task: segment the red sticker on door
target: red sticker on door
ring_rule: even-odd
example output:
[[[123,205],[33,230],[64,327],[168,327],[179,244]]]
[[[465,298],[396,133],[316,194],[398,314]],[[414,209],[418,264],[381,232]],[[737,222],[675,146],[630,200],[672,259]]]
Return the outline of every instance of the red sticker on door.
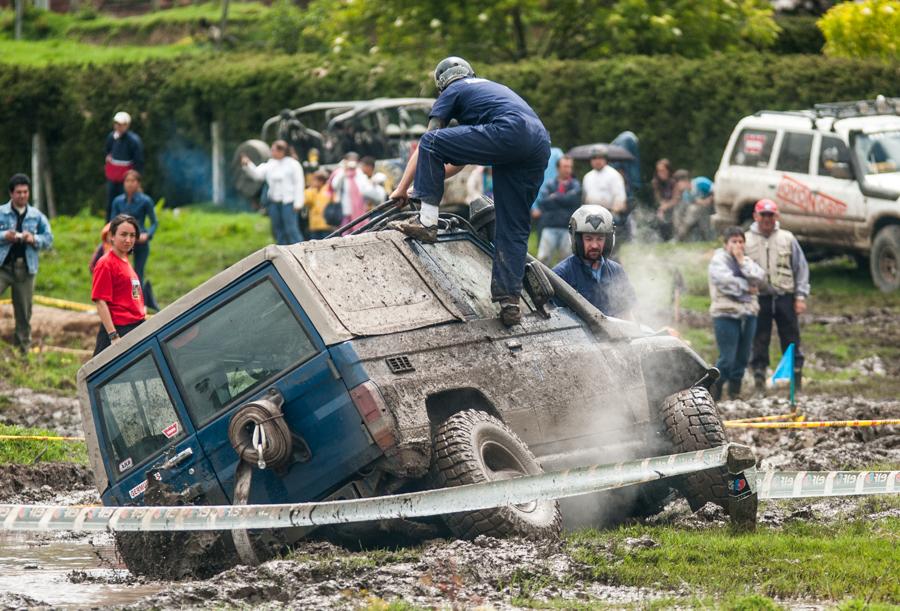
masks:
[[[139,484],[130,490],[129,489],[129,494],[130,498],[134,499],[145,491],[148,485],[148,481],[145,479]]]
[[[162,432],[167,438],[172,438],[178,434],[178,424],[179,423],[175,422],[163,429]]]

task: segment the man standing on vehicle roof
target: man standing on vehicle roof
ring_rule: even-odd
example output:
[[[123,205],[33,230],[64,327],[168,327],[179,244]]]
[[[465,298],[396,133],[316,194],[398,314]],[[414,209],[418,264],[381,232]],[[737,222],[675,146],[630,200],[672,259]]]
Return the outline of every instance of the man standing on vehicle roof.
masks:
[[[557,274],[600,311],[609,316],[620,318],[633,319],[633,309],[636,303],[635,292],[622,266],[608,258],[615,244],[614,223],[612,213],[602,205],[583,205],[572,214],[569,224],[569,231],[574,253],[559,263],[553,270]]]
[[[779,215],[776,203],[769,199],[762,199],[755,204],[753,217],[755,222],[751,226],[746,239],[745,254],[763,268],[766,282],[759,288],[759,310],[750,363],[757,391],[764,391],[766,374],[769,363],[769,348],[773,319],[777,326],[782,354],[792,342],[795,346],[794,361],[795,389],[800,390],[804,357],[800,349],[800,336],[798,315],[806,312],[806,300],[810,291],[808,264],[802,249],[794,235],[789,231],[780,228],[778,221]]]
[[[519,303],[530,231],[530,208],[542,183],[550,151],[549,134],[534,111],[521,97],[505,86],[476,76],[469,63],[459,57],[448,57],[436,66],[434,77],[440,95],[430,111],[429,131],[423,136],[391,198],[404,201],[415,177],[415,195],[422,200],[421,214],[409,220],[393,223],[391,227],[421,241],[436,242],[439,205],[444,191],[444,180],[456,174],[468,163],[492,167],[496,212],[496,235],[491,290],[493,299],[501,304],[500,319],[507,327],[521,322]],[[459,126],[447,127],[452,119],[458,120]]]

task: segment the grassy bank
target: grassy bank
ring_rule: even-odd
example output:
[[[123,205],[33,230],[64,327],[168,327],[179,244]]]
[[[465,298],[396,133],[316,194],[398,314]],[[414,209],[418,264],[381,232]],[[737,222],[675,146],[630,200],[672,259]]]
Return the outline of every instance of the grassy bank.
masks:
[[[162,210],[159,215],[159,228],[151,244],[151,251],[146,272],[158,301],[163,306],[172,302],[207,279],[249,254],[271,242],[270,226],[267,218],[258,214],[225,212],[209,207],[194,206],[186,208]],[[97,246],[104,221],[99,217],[84,214],[73,217],[59,217],[53,221],[54,249],[43,253],[35,293],[84,303],[89,303],[91,282],[88,264],[94,250]]]
[[[82,442],[55,441],[18,439],[12,440],[0,440],[0,464],[32,464],[38,462],[74,462],[80,464],[87,464],[86,445]],[[56,436],[56,433],[42,429],[6,425],[0,424],[0,435],[19,436]]]
[[[20,41],[0,40],[0,62],[30,67],[38,67],[50,64],[86,64],[127,63],[154,59],[169,58],[197,52],[195,48],[187,45],[175,44],[152,46],[137,46],[125,45],[113,47],[100,46],[65,40],[39,41]]]
[[[781,609],[776,600],[811,601],[824,602],[847,609],[886,609],[900,602],[900,584],[894,575],[900,562],[900,518],[886,518],[878,521],[857,521],[826,525],[798,521],[780,529],[763,527],[753,534],[734,536],[724,527],[696,531],[667,526],[629,526],[610,531],[581,531],[568,536],[568,552],[586,565],[589,579],[607,584],[675,591],[686,589],[695,593],[690,600],[677,595],[654,602],[649,608],[704,607],[739,609]],[[521,597],[513,602],[524,606],[572,608],[564,602],[536,603],[529,595],[537,589],[552,584],[531,582],[525,568],[520,578],[512,585],[520,589]],[[633,540],[644,540],[644,544],[634,545]]]

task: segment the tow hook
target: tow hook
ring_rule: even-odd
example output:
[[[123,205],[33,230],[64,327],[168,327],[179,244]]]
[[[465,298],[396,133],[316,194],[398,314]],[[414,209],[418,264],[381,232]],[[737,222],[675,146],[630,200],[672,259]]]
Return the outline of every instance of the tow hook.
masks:
[[[708,390],[716,381],[720,376],[720,371],[715,367],[710,367],[700,379],[691,386],[694,387],[702,387]]]

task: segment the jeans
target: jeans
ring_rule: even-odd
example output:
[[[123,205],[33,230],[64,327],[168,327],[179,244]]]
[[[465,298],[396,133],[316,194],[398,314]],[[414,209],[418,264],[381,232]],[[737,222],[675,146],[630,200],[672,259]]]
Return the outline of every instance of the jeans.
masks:
[[[36,275],[29,274],[25,259],[18,259],[13,263],[0,266],[0,294],[4,293],[6,288],[11,286],[11,295],[15,319],[15,332],[14,339],[15,345],[25,352],[31,347],[31,328],[30,321],[32,314],[32,305],[35,279]]]
[[[571,240],[568,229],[555,227],[546,227],[542,229],[538,249],[537,258],[547,266],[552,267],[556,263],[572,254],[571,245]]]
[[[741,382],[749,360],[750,351],[757,325],[757,316],[746,316],[741,318],[717,317],[713,318],[715,336],[720,355],[715,365],[721,372],[721,380],[726,381]]]
[[[420,140],[415,178],[415,194],[424,202],[436,205],[442,200],[444,185],[444,164],[462,165],[469,164],[492,166],[496,221],[491,289],[493,300],[498,301],[505,298],[518,298],[521,293],[531,224],[530,209],[541,186],[550,152],[549,136],[541,123],[530,117],[510,115],[485,125],[463,125],[426,132]]]
[[[144,273],[150,250],[150,243],[148,242],[141,244],[135,244],[133,248],[134,266],[135,271],[143,286],[144,280]]]
[[[801,351],[799,321],[794,309],[794,293],[779,296],[769,295],[759,295],[759,302],[760,308],[750,364],[754,376],[765,378],[769,362],[769,349],[773,320],[777,326],[780,346],[782,354],[792,342],[795,346],[794,359],[794,374],[802,372],[804,357]]]
[[[294,210],[292,202],[288,203],[270,202],[268,205],[267,210],[272,224],[272,228],[277,244],[282,245],[288,245],[298,243],[303,241],[299,228],[297,214]]]

